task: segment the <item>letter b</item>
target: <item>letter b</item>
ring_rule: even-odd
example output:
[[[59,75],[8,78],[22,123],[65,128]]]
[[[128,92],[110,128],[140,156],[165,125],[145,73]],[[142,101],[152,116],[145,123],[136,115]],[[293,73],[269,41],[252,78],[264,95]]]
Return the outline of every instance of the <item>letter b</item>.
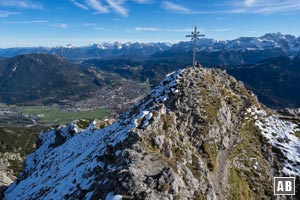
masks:
[[[285,191],[289,191],[288,192],[292,191],[292,182],[290,181],[286,181],[285,184]]]

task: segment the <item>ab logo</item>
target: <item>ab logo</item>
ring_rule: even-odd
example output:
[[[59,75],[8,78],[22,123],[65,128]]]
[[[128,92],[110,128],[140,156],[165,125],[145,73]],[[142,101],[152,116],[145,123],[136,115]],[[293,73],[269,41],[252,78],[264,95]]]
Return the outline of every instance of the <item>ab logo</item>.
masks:
[[[274,177],[274,195],[295,195],[295,177]]]

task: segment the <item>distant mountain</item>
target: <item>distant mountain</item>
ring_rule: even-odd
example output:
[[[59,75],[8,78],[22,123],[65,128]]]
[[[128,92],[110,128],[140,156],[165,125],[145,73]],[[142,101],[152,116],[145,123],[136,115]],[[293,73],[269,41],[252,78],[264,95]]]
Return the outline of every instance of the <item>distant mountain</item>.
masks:
[[[93,78],[87,74],[87,72],[83,70],[76,65],[69,62],[58,56],[41,54],[31,54],[27,55],[22,55],[0,61],[0,102],[3,102],[11,104],[18,104],[20,103],[24,104],[33,102],[50,103],[60,102],[66,99],[73,100],[85,98],[92,95],[98,86],[95,83]]]
[[[259,100],[269,106],[276,107],[300,107],[300,57],[289,57],[279,56],[281,57],[272,58],[257,62],[256,64],[247,65],[243,65],[236,67],[229,67],[225,68],[228,73],[232,75],[239,80],[243,81],[246,85],[246,87],[254,91],[258,96]]]
[[[274,49],[254,50],[243,49],[245,50],[237,50],[233,49],[218,51],[213,51],[207,50],[199,51],[196,55],[196,60],[200,62],[204,66],[235,66],[243,64],[252,64],[264,59],[281,56],[281,55],[288,56],[286,52],[279,48]],[[172,60],[172,62],[176,62],[182,65],[191,65],[192,63],[191,57],[192,53],[191,50],[186,49],[186,51],[180,50],[182,51],[175,51],[171,50],[157,53],[150,56],[150,60]],[[188,48],[191,49],[192,47]]]
[[[0,57],[11,57],[16,55],[32,53],[42,53],[59,55],[69,59],[84,59],[99,58],[103,59],[127,55],[144,56],[148,56],[165,52],[174,53],[191,52],[192,43],[190,42],[180,42],[176,44],[164,43],[119,43],[117,42],[112,44],[108,43],[104,43],[81,47],[77,47],[70,45],[59,47],[48,48],[44,47],[20,48],[16,48],[0,49]],[[278,56],[278,53],[286,55],[300,55],[300,37],[296,37],[291,35],[284,35],[280,33],[269,33],[259,37],[243,37],[233,40],[218,40],[202,38],[198,42],[199,51],[211,53],[212,52],[223,52],[221,51],[231,52],[253,52],[249,54],[268,54],[265,50],[269,51],[270,57],[273,57],[273,53]],[[244,63],[248,63],[246,59]],[[235,56],[235,53],[230,54]]]
[[[279,56],[274,58],[270,58],[256,61],[255,58],[251,61],[255,64],[242,65],[238,65],[238,61],[234,62],[229,59],[237,59],[240,57],[230,56],[232,54],[227,54],[223,57],[226,62],[230,61],[231,65],[221,65],[220,55],[219,52],[214,52],[210,55],[204,54],[197,55],[204,67],[214,67],[218,65],[239,80],[243,81],[248,89],[250,89],[256,93],[261,101],[268,106],[275,108],[296,107],[300,107],[300,56],[293,57],[283,56]],[[176,54],[166,54],[160,58],[157,56],[147,60],[141,61],[136,61],[129,59],[107,59],[103,60],[99,59],[93,59],[83,62],[82,65],[87,68],[92,67],[111,73],[115,73],[125,78],[143,82],[147,80],[153,85],[157,85],[162,80],[163,76],[184,66],[190,65],[190,54],[184,53],[180,55]],[[268,51],[264,50],[267,56]],[[212,55],[216,55],[215,60]],[[251,57],[249,53],[249,60]]]
[[[55,47],[51,48],[43,47],[19,48],[0,49],[0,56],[7,57],[24,54],[35,53],[40,53],[58,55],[62,56],[68,59],[76,59],[99,58],[106,58],[119,56],[126,55],[130,55],[147,56],[159,52],[164,51],[170,48],[171,44],[167,43],[119,43],[117,42],[112,44],[108,43],[95,44],[90,46],[79,47],[71,46],[73,45],[68,45],[64,47]]]
[[[291,35],[286,35],[279,33],[269,33],[259,37],[242,37],[232,40],[219,40],[209,39],[203,38],[198,41],[198,43],[200,50],[214,51],[233,50],[237,51],[244,50],[257,50],[276,49],[280,49],[286,53],[295,54],[299,54],[300,50],[300,37],[296,37]],[[176,51],[184,49],[189,50],[191,46],[191,42],[179,42],[181,43],[175,44],[171,47],[171,51]]]

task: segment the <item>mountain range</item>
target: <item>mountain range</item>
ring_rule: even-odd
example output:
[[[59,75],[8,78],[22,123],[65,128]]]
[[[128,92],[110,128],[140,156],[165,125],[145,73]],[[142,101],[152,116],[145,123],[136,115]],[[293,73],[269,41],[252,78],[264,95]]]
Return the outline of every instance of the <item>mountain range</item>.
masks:
[[[77,47],[70,45],[50,48],[46,47],[16,48],[0,49],[0,57],[11,57],[16,55],[32,53],[40,53],[60,55],[68,59],[83,59],[100,58],[102,59],[127,55],[147,56],[164,52],[174,53],[191,51],[192,43],[190,42],[180,42],[176,44],[164,43],[121,43],[117,42],[112,44],[108,43],[104,43],[81,47]],[[269,33],[259,37],[242,37],[232,40],[218,40],[202,38],[198,42],[199,51],[209,52],[232,51],[258,51],[271,50],[275,53],[278,52],[283,53],[286,55],[299,55],[300,51],[300,37],[296,37],[291,35],[286,35],[279,33]]]
[[[300,94],[300,56],[294,57],[278,56],[280,57],[271,58],[259,61],[254,64],[235,66],[237,67],[225,67],[226,71],[239,80],[243,81],[247,88],[254,92],[258,96],[260,101],[267,105],[275,108],[292,107],[300,107],[300,96],[297,94]]]
[[[119,120],[105,127],[99,127],[95,121],[84,127],[80,126],[76,121],[66,126],[61,126],[44,132],[39,135],[36,151],[27,157],[22,170],[17,180],[4,191],[3,198],[8,199],[124,199],[166,200],[173,199],[269,199],[273,197],[273,176],[296,176],[296,196],[282,196],[281,199],[298,199],[300,194],[299,182],[300,164],[300,135],[299,118],[288,118],[264,106],[257,101],[256,96],[223,70],[217,69],[194,68],[190,67],[170,74],[142,100],[121,115]]]
[[[102,58],[106,58],[116,56],[124,55],[128,55],[132,54],[133,55],[137,54],[140,56],[147,56],[158,52],[167,50],[171,44],[165,43],[121,43],[117,42],[112,44],[108,43],[95,44],[88,46],[80,47],[76,47],[71,45],[49,48],[51,47],[40,47],[20,48],[16,48],[0,49],[0,56],[5,57],[9,57],[17,55],[35,53],[48,54],[59,55],[64,57],[68,59],[75,59],[75,60],[79,59]]]
[[[241,64],[239,58],[236,54],[235,56],[229,56],[227,61],[235,59],[235,65],[218,65],[217,67],[227,70],[227,72],[239,80],[243,81],[246,87],[254,92],[262,103],[273,108],[300,107],[300,89],[299,80],[300,76],[299,71],[300,61],[300,56],[278,56],[265,59],[261,58],[262,59],[250,64]],[[144,81],[148,80],[153,85],[157,85],[162,79],[164,75],[172,71],[180,69],[183,66],[188,66],[188,60],[191,58],[189,54],[174,55],[174,54],[169,57],[158,58],[154,56],[146,60],[133,60],[129,58],[101,59],[93,59],[85,61],[80,64],[84,67],[94,67],[100,70],[106,71],[110,73],[115,73],[121,76],[121,77],[133,79],[137,81]],[[202,62],[204,67],[216,66],[209,64],[210,63],[222,62],[216,53],[206,57],[203,53],[196,57]],[[212,59],[214,55],[216,59]]]
[[[131,98],[134,91],[130,89],[134,84],[139,96],[146,91],[145,86],[140,84],[147,82],[153,86],[158,85],[165,75],[184,66],[183,61],[186,55],[187,61],[190,57],[189,52],[180,56],[176,54],[169,57],[153,57],[146,59],[140,59],[140,57],[121,57],[109,59],[91,59],[75,64],[64,59],[58,56],[43,54],[30,54],[18,56],[0,61],[0,102],[11,104],[16,104],[29,105],[38,104],[47,105],[55,103],[62,104],[73,104],[79,100],[89,99],[101,98],[102,105],[93,103],[95,105],[109,107],[112,111],[116,105],[112,104],[105,100],[109,97],[121,87],[128,91],[118,98],[126,102]],[[299,74],[300,56],[280,56],[260,60],[252,64],[242,64],[234,66],[219,66],[236,78],[244,82],[246,87],[255,92],[261,102],[273,108],[300,107]],[[214,60],[209,59],[202,54],[197,56],[203,57],[203,62],[211,63],[218,60],[218,57]],[[121,102],[116,101],[117,105]],[[211,65],[203,65],[206,67]]]

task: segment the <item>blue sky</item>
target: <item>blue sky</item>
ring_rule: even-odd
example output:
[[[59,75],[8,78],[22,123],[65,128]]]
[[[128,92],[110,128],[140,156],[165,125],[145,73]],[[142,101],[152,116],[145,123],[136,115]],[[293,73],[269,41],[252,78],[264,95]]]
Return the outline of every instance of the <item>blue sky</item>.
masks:
[[[178,0],[0,0],[0,48],[19,46],[63,46],[69,44],[80,46],[103,42],[136,42],[176,42],[186,40],[185,35],[190,33],[195,25],[208,38],[212,38],[220,40],[233,39],[243,36],[260,36],[269,32],[278,32],[299,36],[300,28],[299,24],[300,14],[300,0]]]

